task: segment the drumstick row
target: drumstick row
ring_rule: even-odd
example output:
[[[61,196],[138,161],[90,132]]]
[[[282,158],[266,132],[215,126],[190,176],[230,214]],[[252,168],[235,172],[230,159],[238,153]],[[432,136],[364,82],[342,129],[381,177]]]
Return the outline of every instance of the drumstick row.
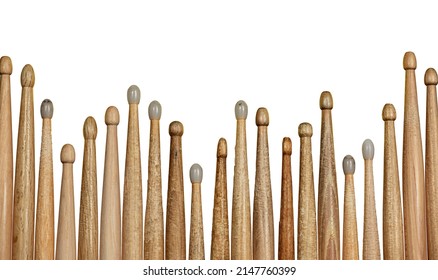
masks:
[[[51,120],[54,114],[54,106],[48,98],[41,103],[42,131],[38,184],[35,216],[35,155],[33,90],[35,75],[32,65],[26,65],[21,72],[22,93],[18,132],[15,174],[13,168],[10,78],[13,71],[10,57],[1,57],[0,65],[0,259],[131,259],[178,260],[187,258],[182,143],[184,125],[177,120],[169,124],[170,151],[166,211],[166,222],[163,217],[160,132],[161,104],[155,100],[149,104],[150,132],[146,210],[143,214],[143,194],[138,108],[141,96],[140,89],[134,85],[127,90],[129,110],[123,197],[120,197],[119,154],[117,127],[120,121],[118,109],[111,105],[104,114],[107,127],[100,228],[98,222],[98,189],[96,152],[97,124],[91,115],[85,120],[83,128],[84,142],[78,240],[76,244],[75,208],[73,170],[76,153],[73,145],[67,144],[61,149],[62,175],[56,244],[55,248],[53,162]],[[349,155],[345,157],[342,164],[345,176],[342,252],[332,112],[334,105],[332,93],[323,91],[320,98],[321,128],[318,193],[315,198],[311,136],[314,128],[308,123],[299,124],[298,131],[300,142],[299,165],[297,247],[295,252],[295,237],[291,158],[293,143],[289,137],[283,138],[279,229],[278,236],[278,259],[360,259],[355,192],[364,191],[363,247],[362,259],[381,259],[375,191],[383,191],[383,259],[438,259],[438,169],[438,114],[436,92],[438,77],[436,71],[430,67],[425,73],[424,82],[426,86],[426,157],[423,161],[415,71],[417,64],[415,55],[408,51],[402,61],[405,72],[405,95],[402,172],[403,183],[401,192],[400,185],[395,129],[396,109],[391,103],[385,104],[382,113],[384,124],[384,158],[383,188],[375,188],[373,170],[375,147],[370,139],[363,141],[364,175],[363,188],[354,183],[355,159]],[[235,104],[236,132],[231,222],[231,237],[228,210],[227,168],[227,140],[220,138],[217,146],[211,246],[210,259],[275,259],[274,201],[272,193],[268,137],[269,114],[267,108],[258,108],[255,118],[257,134],[256,167],[252,218],[247,153],[246,122],[249,106],[241,100]],[[203,216],[201,188],[203,169],[199,164],[193,164],[189,172],[192,185],[190,229],[188,259],[196,260],[205,259]]]

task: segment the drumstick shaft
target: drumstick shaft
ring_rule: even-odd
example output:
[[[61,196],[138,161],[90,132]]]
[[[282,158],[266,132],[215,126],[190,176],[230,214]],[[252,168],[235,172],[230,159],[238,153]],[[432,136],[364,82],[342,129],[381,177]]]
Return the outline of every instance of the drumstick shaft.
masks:
[[[344,208],[344,212],[343,235],[343,260],[359,260],[358,235],[357,230],[356,207],[355,202],[354,181],[353,174],[346,174],[345,179],[345,185]]]
[[[201,182],[193,182],[192,185],[192,193],[191,216],[190,234],[189,249],[189,260],[205,260],[204,245],[203,222],[202,217],[202,211],[201,188]]]

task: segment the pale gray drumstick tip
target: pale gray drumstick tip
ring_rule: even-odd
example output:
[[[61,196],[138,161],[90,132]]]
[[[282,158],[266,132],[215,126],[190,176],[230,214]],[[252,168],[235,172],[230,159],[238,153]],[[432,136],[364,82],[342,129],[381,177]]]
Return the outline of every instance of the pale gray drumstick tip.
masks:
[[[237,120],[241,119],[246,120],[248,113],[248,107],[245,101],[241,100],[237,102],[235,106],[235,115]]]
[[[149,116],[150,120],[160,120],[161,116],[162,109],[161,105],[158,101],[154,100],[149,104],[148,111]]]
[[[53,115],[53,112],[54,110],[52,101],[49,99],[44,99],[41,104],[40,109],[40,113],[42,118],[44,119],[49,118],[47,119],[51,119]]]
[[[350,174],[354,174],[355,170],[355,162],[354,158],[350,155],[346,155],[343,160],[343,170],[345,175]]]
[[[366,139],[363,143],[362,148],[362,152],[364,160],[373,160],[374,154],[374,146],[373,142],[369,139]]]
[[[131,85],[128,89],[127,91],[127,95],[128,103],[131,104],[139,104],[140,100],[141,94],[139,87],[135,85]]]
[[[190,169],[190,179],[192,183],[192,184],[197,183],[201,183],[203,178],[203,170],[201,166],[198,164],[196,163],[192,165]]]

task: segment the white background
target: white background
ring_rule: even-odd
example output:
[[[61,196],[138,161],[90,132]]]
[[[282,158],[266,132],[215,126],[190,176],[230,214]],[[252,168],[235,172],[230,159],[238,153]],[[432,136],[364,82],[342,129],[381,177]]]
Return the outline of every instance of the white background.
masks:
[[[361,147],[363,140],[370,137],[375,143],[374,177],[380,240],[382,248],[383,122],[380,114],[385,103],[393,103],[397,111],[396,129],[400,172],[401,172],[404,87],[403,55],[407,51],[414,51],[417,57],[417,82],[423,141],[425,120],[425,88],[423,80],[425,69],[438,65],[436,30],[436,5],[424,1],[391,3],[380,1],[353,4],[349,1],[308,1],[300,3],[289,1],[127,1],[116,3],[112,1],[1,1],[0,55],[10,55],[14,67],[11,79],[14,154],[17,134],[21,93],[20,76],[22,67],[28,63],[34,67],[36,78],[34,90],[35,122],[36,175],[38,171],[41,131],[40,104],[46,97],[53,101],[55,110],[52,122],[55,188],[55,210],[57,214],[61,177],[60,149],[66,143],[72,143],[77,151],[74,169],[76,218],[78,222],[83,146],[82,126],[87,116],[93,116],[98,124],[97,151],[99,210],[100,215],[106,130],[104,116],[107,106],[114,105],[120,110],[119,141],[121,188],[122,194],[126,145],[128,106],[125,90],[132,84],[138,85],[142,93],[139,109],[143,180],[143,207],[146,201],[149,130],[148,105],[153,99],[162,103],[161,133],[163,192],[164,208],[166,204],[169,151],[168,124],[177,119],[184,124],[183,147],[187,243],[189,234],[191,185],[188,174],[190,166],[196,162],[202,165],[204,172],[202,193],[206,258],[210,257],[210,246],[217,140],[224,136],[228,143],[228,188],[230,225],[235,136],[234,104],[242,98],[249,106],[247,125],[248,157],[251,198],[254,190],[256,143],[255,113],[258,107],[266,107],[270,114],[269,137],[276,245],[278,241],[281,173],[281,145],[283,136],[291,137],[293,144],[292,162],[295,226],[297,221],[299,162],[299,148],[298,125],[304,121],[312,123],[314,134],[312,140],[316,194],[318,186],[320,135],[320,117],[319,98],[322,91],[330,90],[334,98],[333,121],[341,226],[342,230],[344,181],[342,169],[342,158],[349,153],[356,159],[355,185],[359,240],[362,244],[363,218],[363,162]]]

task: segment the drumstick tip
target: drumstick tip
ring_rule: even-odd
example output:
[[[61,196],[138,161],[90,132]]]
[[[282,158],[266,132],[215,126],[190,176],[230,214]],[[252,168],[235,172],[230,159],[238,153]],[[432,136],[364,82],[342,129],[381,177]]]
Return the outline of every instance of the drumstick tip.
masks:
[[[149,104],[148,111],[149,116],[150,120],[160,120],[161,116],[162,109],[161,105],[158,101],[154,100]]]
[[[33,87],[35,82],[35,76],[33,68],[30,64],[26,64],[23,69],[21,75],[21,83],[22,87]]]
[[[235,106],[235,115],[237,120],[241,119],[246,120],[248,112],[248,107],[245,101],[241,100],[237,102]]]
[[[393,104],[387,103],[384,107],[382,111],[382,119],[385,121],[395,121],[396,119],[396,110]]]
[[[431,85],[435,85],[435,87],[438,83],[438,78],[437,73],[434,68],[428,68],[425,73],[424,80],[424,82],[426,86]]]
[[[328,91],[324,91],[321,93],[320,100],[320,109],[322,110],[326,109],[331,110],[333,107],[333,101],[331,93]]]
[[[345,175],[351,174],[352,175],[354,174],[355,170],[355,162],[354,158],[350,155],[346,155],[343,160],[343,170]]]
[[[97,136],[97,126],[94,118],[90,116],[85,120],[83,130],[84,137],[86,140],[91,139],[91,140],[95,140]]]
[[[140,100],[141,94],[139,87],[135,85],[131,85],[128,89],[127,91],[127,95],[128,103],[131,104],[139,104]]]
[[[311,137],[313,134],[313,129],[311,124],[306,122],[299,124],[298,131],[299,137]]]
[[[170,136],[182,136],[184,132],[184,128],[182,123],[178,121],[173,121],[169,126],[169,132]]]
[[[50,119],[52,118],[54,109],[53,108],[53,104],[51,100],[49,99],[44,99],[41,104],[40,111],[41,117],[44,119]]]
[[[417,66],[416,57],[414,53],[409,51],[410,52],[406,52],[403,59],[403,66],[405,70],[415,70]]]
[[[203,178],[203,171],[202,167],[198,164],[196,163],[192,165],[190,169],[190,179],[192,184],[197,183],[201,183]]]
[[[105,115],[105,121],[106,125],[118,125],[120,120],[120,117],[118,109],[114,106],[111,106],[107,108]]]
[[[292,143],[290,138],[288,137],[284,137],[283,140],[283,154],[287,155],[291,155],[292,153]]]
[[[64,163],[74,163],[75,159],[75,152],[74,147],[70,144],[66,144],[62,147],[61,154],[61,162]]]
[[[256,113],[256,125],[259,126],[268,126],[269,124],[269,114],[266,108],[261,107],[261,108],[258,109]]]
[[[9,56],[4,56],[0,58],[0,74],[4,74],[11,75],[12,73],[13,68],[12,67],[12,62]]]
[[[373,160],[374,154],[374,146],[373,142],[369,139],[366,139],[363,143],[362,148],[362,152],[364,160]]]
[[[220,138],[218,143],[217,156],[219,158],[226,158],[227,156],[227,143],[225,138]]]

